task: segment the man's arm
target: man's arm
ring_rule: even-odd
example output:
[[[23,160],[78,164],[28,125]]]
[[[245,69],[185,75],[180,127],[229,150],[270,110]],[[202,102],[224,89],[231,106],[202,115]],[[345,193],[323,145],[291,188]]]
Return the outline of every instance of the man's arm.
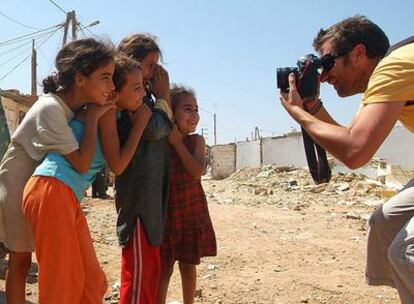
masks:
[[[324,106],[319,104],[321,102],[319,98],[311,102],[306,103],[306,104],[311,111],[312,113],[312,109],[320,108],[315,114],[311,114],[315,117],[322,121],[335,125],[339,125],[330,115],[326,110]]]
[[[363,107],[358,115],[350,126],[346,127],[323,121],[318,118],[311,115],[302,109],[302,101],[296,89],[294,77],[289,77],[289,81],[291,87],[289,95],[281,97],[282,104],[293,118],[306,130],[315,141],[350,168],[354,169],[362,166],[369,161],[391,131],[399,117],[405,102],[372,103]]]

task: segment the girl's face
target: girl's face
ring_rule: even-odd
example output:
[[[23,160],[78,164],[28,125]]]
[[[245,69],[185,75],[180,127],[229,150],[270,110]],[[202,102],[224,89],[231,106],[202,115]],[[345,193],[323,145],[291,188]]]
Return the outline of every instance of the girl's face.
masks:
[[[114,85],[112,79],[113,74],[115,69],[115,62],[111,62],[104,66],[97,69],[88,76],[84,76],[80,74],[76,74],[76,82],[82,93],[85,99],[85,103],[90,103],[102,105],[106,104],[110,99],[111,94],[114,89]]]
[[[186,134],[195,132],[198,123],[200,118],[199,116],[198,109],[197,101],[194,96],[190,95],[184,95],[180,100],[177,105],[174,111],[174,118],[178,128],[181,133]]]
[[[154,69],[158,62],[159,58],[159,53],[155,51],[152,52],[151,52],[140,62],[140,66],[143,73],[144,83],[145,84],[146,83],[153,78]]]
[[[127,75],[125,84],[117,94],[117,99],[116,104],[118,108],[130,111],[136,111],[142,103],[143,98],[146,93],[144,87],[143,80],[143,76],[141,70],[137,69]]]

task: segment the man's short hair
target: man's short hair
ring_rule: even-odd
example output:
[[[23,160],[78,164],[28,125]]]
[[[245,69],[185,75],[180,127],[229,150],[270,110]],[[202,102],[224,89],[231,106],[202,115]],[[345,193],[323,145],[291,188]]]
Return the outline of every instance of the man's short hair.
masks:
[[[320,29],[313,42],[313,46],[316,51],[319,52],[323,44],[327,41],[332,40],[336,53],[349,51],[358,44],[362,43],[366,49],[367,57],[372,59],[375,58],[383,58],[389,49],[389,41],[386,35],[380,27],[362,15],[355,15],[355,16],[345,19],[335,24],[327,29]]]

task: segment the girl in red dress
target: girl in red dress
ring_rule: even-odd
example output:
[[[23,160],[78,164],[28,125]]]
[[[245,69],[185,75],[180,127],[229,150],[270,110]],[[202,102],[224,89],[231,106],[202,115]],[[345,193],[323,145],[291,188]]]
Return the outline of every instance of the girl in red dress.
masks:
[[[198,106],[194,91],[180,86],[174,86],[170,93],[174,115],[175,125],[169,137],[169,141],[173,148],[170,165],[170,188],[164,239],[160,250],[162,275],[160,285],[158,303],[162,304],[166,303],[166,296],[175,261],[178,261],[179,268],[181,276],[184,304],[194,303],[197,273],[196,274],[196,265],[200,264],[200,258],[206,256],[216,256],[216,240],[208,209],[206,198],[200,181],[205,169],[205,142],[203,137],[197,134],[190,134],[195,131],[199,121]]]

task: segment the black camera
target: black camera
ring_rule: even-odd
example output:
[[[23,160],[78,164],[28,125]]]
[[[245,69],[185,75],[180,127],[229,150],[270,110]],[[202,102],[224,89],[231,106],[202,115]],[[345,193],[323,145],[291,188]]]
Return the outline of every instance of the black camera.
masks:
[[[289,82],[288,78],[290,73],[294,73],[296,80],[296,86],[299,94],[305,103],[314,100],[319,94],[319,75],[318,71],[321,67],[328,71],[335,63],[335,56],[326,56],[319,58],[313,54],[309,54],[299,59],[297,63],[297,67],[291,67],[277,68],[277,86],[281,91],[285,93],[289,92]],[[312,137],[307,133],[305,129],[301,127],[306,157],[310,173],[316,184],[329,182],[331,175],[331,171],[327,157],[326,152],[323,148],[313,141]]]
[[[296,80],[296,84],[299,95],[301,96],[304,102],[311,101],[315,99],[319,92],[319,86],[318,71],[321,67],[321,59],[311,53],[305,56],[298,59],[297,66],[299,67],[289,67],[277,68],[276,76],[277,80],[277,87],[286,93],[289,92],[289,82],[288,77],[290,73],[294,73]]]

